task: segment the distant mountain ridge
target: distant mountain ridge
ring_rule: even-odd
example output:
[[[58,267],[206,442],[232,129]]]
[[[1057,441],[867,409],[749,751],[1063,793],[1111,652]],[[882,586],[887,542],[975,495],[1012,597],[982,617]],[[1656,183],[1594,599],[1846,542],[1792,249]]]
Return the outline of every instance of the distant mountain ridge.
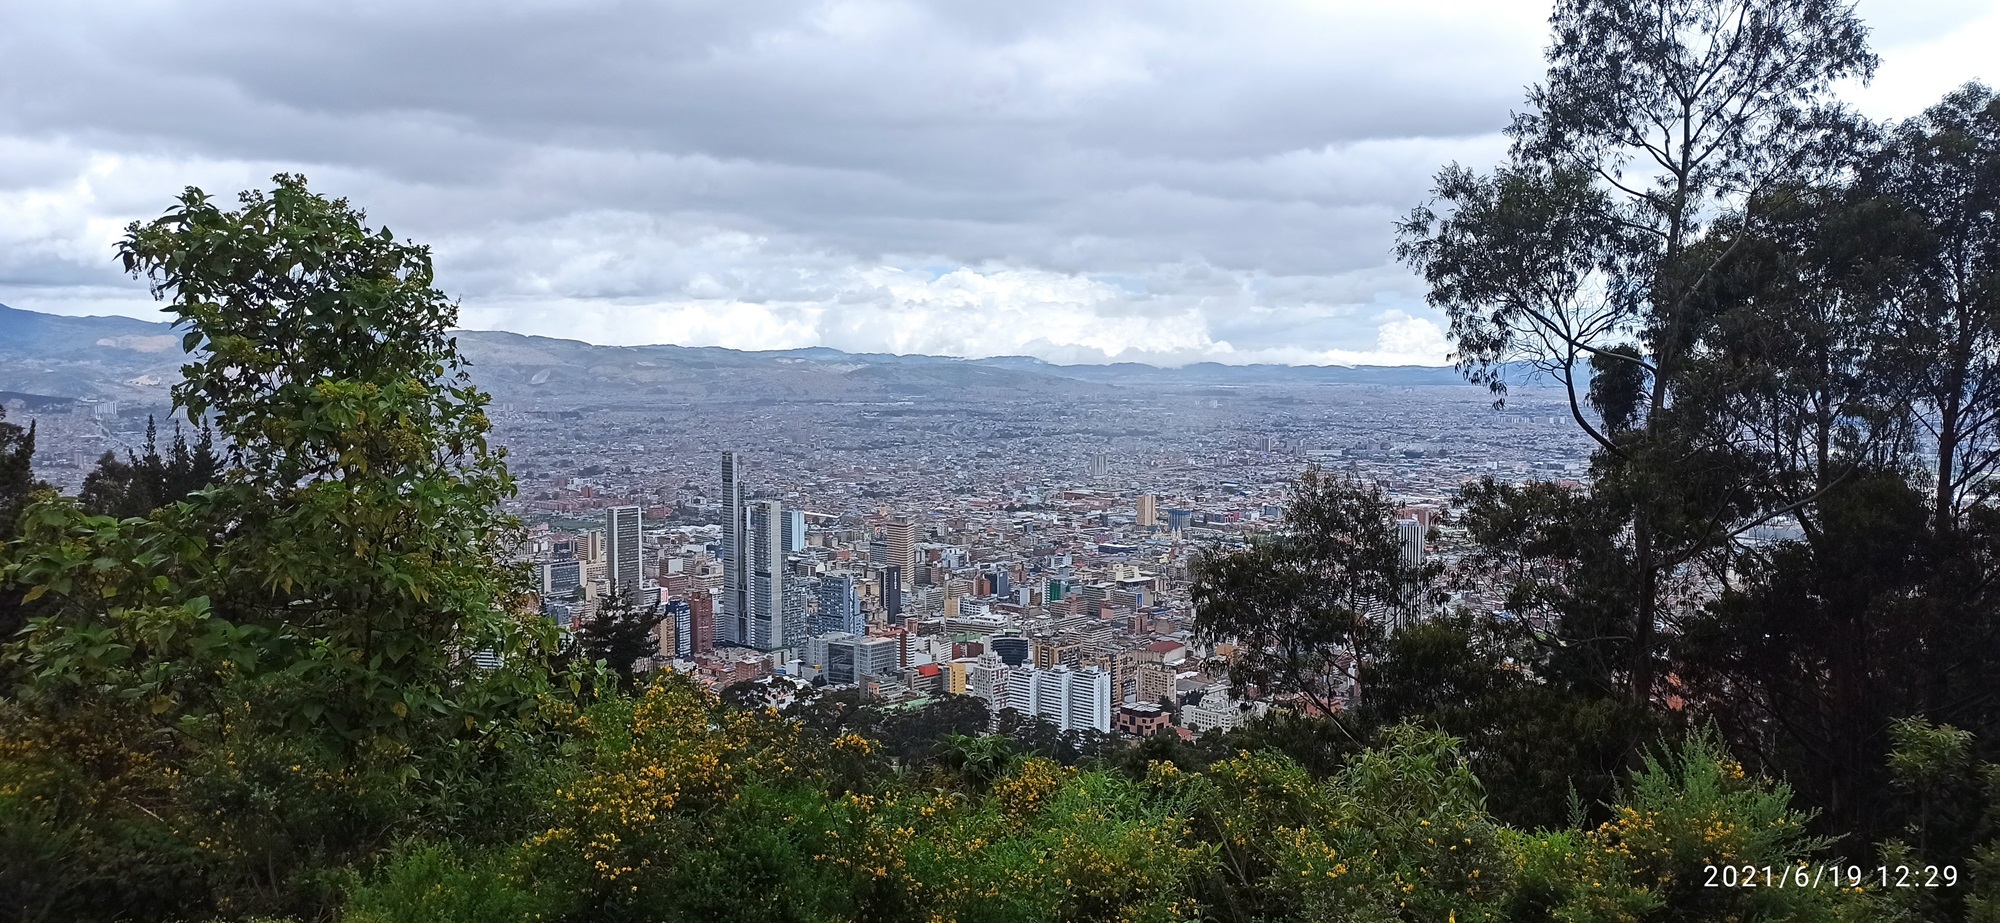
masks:
[[[1130,362],[1095,365],[1059,365],[1023,355],[970,359],[948,357],[847,352],[825,346],[763,351],[668,345],[612,346],[501,331],[458,331],[459,348],[472,362],[475,379],[502,401],[571,404],[627,404],[666,401],[896,400],[943,396],[983,399],[1101,395],[1119,387],[1324,385],[1429,386],[1463,384],[1463,379],[1449,367],[1227,365],[1208,361],[1174,369]],[[90,397],[163,403],[183,361],[178,338],[169,324],[116,316],[71,317],[0,306],[0,390],[74,398]]]

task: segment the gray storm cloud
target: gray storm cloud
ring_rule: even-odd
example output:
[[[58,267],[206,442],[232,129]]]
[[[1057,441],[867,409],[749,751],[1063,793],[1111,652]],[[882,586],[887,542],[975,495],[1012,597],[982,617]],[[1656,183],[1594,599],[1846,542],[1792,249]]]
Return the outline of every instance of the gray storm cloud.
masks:
[[[437,247],[441,283],[464,300],[465,324],[609,342],[1038,356],[1056,361],[1440,363],[1448,347],[1414,280],[1388,260],[1392,220],[1423,197],[1431,173],[1445,162],[1490,163],[1504,148],[1496,133],[1540,69],[1544,3],[1178,2],[487,2],[284,4],[216,2],[10,4],[0,8],[0,55],[12,77],[0,85],[0,302],[44,310],[146,314],[146,293],[112,266],[110,245],[125,222],[155,214],[185,184],[225,194],[290,170],[367,206],[376,220]],[[1902,115],[1973,75],[1995,23],[1990,5],[1944,2],[1917,12],[1864,4],[1884,46],[1884,77],[1863,101]]]

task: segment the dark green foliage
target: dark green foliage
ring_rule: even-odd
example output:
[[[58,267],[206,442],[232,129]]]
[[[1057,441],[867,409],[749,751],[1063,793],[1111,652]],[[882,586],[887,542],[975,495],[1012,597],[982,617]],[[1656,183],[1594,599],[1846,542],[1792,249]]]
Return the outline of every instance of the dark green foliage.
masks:
[[[1398,256],[1425,275],[1431,303],[1450,317],[1454,347],[1471,379],[1499,385],[1487,371],[1508,360],[1530,362],[1565,386],[1574,419],[1599,447],[1597,474],[1612,493],[1598,510],[1631,532],[1617,572],[1592,581],[1605,587],[1624,582],[1630,605],[1612,614],[1625,624],[1573,639],[1624,637],[1625,657],[1612,674],[1636,707],[1658,694],[1660,623],[1676,609],[1680,569],[1714,553],[1729,537],[1719,525],[1740,517],[1746,499],[1727,478],[1688,477],[1716,470],[1717,442],[1673,433],[1684,370],[1695,357],[1706,311],[1700,293],[1735,248],[1706,245],[1729,196],[1757,196],[1827,158],[1853,131],[1829,99],[1836,80],[1871,74],[1875,62],[1853,10],[1836,0],[1561,0],[1553,11],[1549,69],[1507,131],[1514,141],[1509,163],[1485,178],[1453,165],[1440,172],[1432,203],[1417,208],[1399,228]],[[1605,378],[1584,389],[1586,364]]]
[[[1874,127],[1843,113],[1830,88],[1874,70],[1864,28],[1838,0],[1562,0],[1554,10],[1548,74],[1513,121],[1509,162],[1486,175],[1451,165],[1400,228],[1399,256],[1423,274],[1469,379],[1490,384],[1502,362],[1528,361],[1566,386],[1575,422],[1596,442],[1590,486],[1473,484],[1462,493],[1471,579],[1505,587],[1509,611],[1531,628],[1496,667],[1484,625],[1409,636],[1375,667],[1379,708],[1463,735],[1482,773],[1505,773],[1493,759],[1542,734],[1547,753],[1565,754],[1562,739],[1622,733],[1627,766],[1654,729],[1687,714],[1714,721],[1753,766],[1791,778],[1824,829],[1868,842],[1892,834],[1907,809],[1886,794],[1891,721],[1916,714],[1995,740],[2000,686],[1971,665],[2000,658],[1989,476],[2000,454],[2000,100],[1970,84],[1915,119]],[[1541,766],[1569,763],[1581,788],[1602,793],[1609,766],[1586,746]],[[1538,780],[1516,815],[1546,819],[1554,786]],[[1797,536],[1773,542],[1766,525]]]
[[[619,690],[628,693],[637,688],[642,680],[642,661],[647,664],[659,655],[658,629],[668,614],[656,604],[636,606],[623,594],[614,594],[602,602],[594,615],[575,631],[574,640],[579,655],[587,662],[603,662],[617,678]]]
[[[940,761],[947,740],[984,733],[990,721],[989,709],[984,701],[975,697],[948,695],[912,705],[883,709],[863,733],[883,744],[883,754],[903,766],[917,766]]]
[[[1874,919],[1935,923],[1954,921],[1989,923],[2000,918],[2000,764],[1980,758],[1980,744],[1990,744],[1957,727],[1908,718],[1891,724],[1886,797],[1892,799],[1905,824],[1878,848],[1879,861],[1890,867],[1929,870],[1951,869],[1952,887],[1884,889],[1871,909]]]
[[[1572,815],[1579,806],[1588,820],[1599,820],[1615,793],[1615,782],[1627,765],[1627,740],[1658,740],[1672,728],[1665,718],[1633,708],[1618,697],[1585,692],[1548,678],[1561,675],[1551,664],[1553,649],[1536,638],[1519,622],[1498,622],[1461,613],[1404,629],[1391,638],[1382,657],[1362,670],[1363,703],[1348,722],[1372,741],[1379,727],[1414,721],[1464,740],[1471,768],[1487,783],[1488,805],[1497,818],[1528,827],[1558,827],[1577,821]]]
[[[950,740],[985,733],[991,718],[985,701],[971,696],[946,696],[897,705],[884,705],[870,700],[861,689],[849,688],[826,690],[814,688],[802,692],[784,711],[785,716],[828,740],[852,732],[876,742],[879,754],[905,769],[921,767],[946,760]],[[724,690],[724,700],[729,701],[729,690]]]
[[[5,421],[5,408],[0,406],[0,537],[11,537],[15,532],[20,512],[27,504],[38,483],[34,477],[32,469],[32,458],[35,448],[35,433],[32,425],[26,428]]]
[[[1648,373],[1636,347],[1620,345],[1590,356],[1591,377],[1587,393],[1588,404],[1602,422],[1607,433],[1614,437],[1638,426],[1642,420],[1647,398]]]
[[[87,475],[78,498],[86,512],[118,518],[144,518],[158,508],[182,499],[219,481],[225,464],[214,448],[212,432],[204,426],[191,446],[176,422],[172,443],[165,456],[161,454],[155,422],[149,417],[145,455],[128,450],[124,462],[111,453],[104,454],[95,470]]]
[[[93,515],[71,499],[46,498],[28,508],[3,573],[40,615],[0,656],[15,693],[0,704],[7,839],[52,826],[66,834],[45,841],[38,872],[6,879],[0,904],[57,919],[172,919],[200,913],[317,912],[336,898],[332,872],[421,823],[485,825],[514,811],[499,772],[523,752],[549,678],[536,659],[551,639],[511,610],[513,576],[497,557],[510,525],[494,506],[511,489],[499,452],[486,447],[485,397],[469,385],[448,335],[453,307],[431,287],[427,251],[366,228],[360,213],[281,175],[272,194],[246,193],[239,211],[223,212],[193,189],[161,220],[131,227],[120,253],[168,299],[192,351],[175,399],[194,425],[209,417],[229,442],[230,475],[205,490],[175,497],[150,474],[204,475],[195,449],[118,489],[99,477],[93,497],[139,518]],[[478,651],[498,654],[500,669],[474,667]]]
[[[32,424],[26,428],[5,421],[5,408],[0,406],[0,547],[18,535],[20,515],[41,485],[33,476],[32,459],[35,449],[35,431]],[[10,640],[25,625],[27,610],[21,599],[24,591],[0,585],[0,644]],[[0,675],[0,688],[5,688],[5,677]]]
[[[1389,502],[1380,490],[1309,470],[1293,486],[1282,532],[1237,551],[1206,553],[1192,565],[1190,592],[1196,614],[1195,631],[1206,641],[1237,641],[1241,650],[1230,662],[1230,680],[1236,688],[1297,701],[1304,709],[1330,715],[1340,708],[1356,654],[1376,642],[1383,620],[1426,602],[1426,574],[1404,561]],[[1385,617],[1370,619],[1371,608]]]
[[[993,724],[997,735],[1007,738],[1025,755],[1037,756],[1063,766],[1099,765],[1121,753],[1125,747],[1124,741],[1115,735],[1088,729],[1064,731],[1054,722],[1044,717],[1027,715],[1010,708],[1002,708],[994,718]]]
[[[1930,468],[1933,507],[1942,533],[1955,528],[1970,506],[1992,497],[1986,481],[2000,455],[2000,325],[2000,96],[1980,84],[1967,84],[1921,115],[1895,126],[1883,150],[1867,163],[1858,182],[1861,194],[1879,197],[1905,210],[1909,219],[1903,226],[1911,243],[1906,270],[1889,307],[1895,366],[1914,385],[1909,398],[1935,463]]]
[[[960,790],[970,793],[983,793],[990,790],[993,784],[1013,769],[1022,757],[1011,738],[998,734],[980,735],[952,734],[942,741],[936,753],[938,765],[954,775]]]

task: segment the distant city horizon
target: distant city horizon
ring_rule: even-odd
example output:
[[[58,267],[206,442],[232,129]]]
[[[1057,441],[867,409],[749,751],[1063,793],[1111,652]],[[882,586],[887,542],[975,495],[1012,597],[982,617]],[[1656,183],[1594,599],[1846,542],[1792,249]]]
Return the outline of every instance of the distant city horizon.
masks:
[[[1453,367],[1452,362],[1383,364],[1371,363],[1233,362],[1210,358],[1169,364],[1112,357],[1098,361],[1059,362],[1021,353],[973,355],[911,352],[859,352],[826,346],[815,346],[757,349],[667,342],[645,343],[605,343],[577,337],[562,337],[496,328],[459,327],[454,332],[511,334],[535,339],[619,349],[645,349],[666,347],[691,350],[714,350],[751,355],[805,355],[817,353],[836,354],[860,358],[879,357],[989,361],[1018,360],[1056,367],[1080,367],[1134,365],[1164,370],[1210,365],[1244,368],[1266,366],[1277,368],[1412,369],[1444,369]],[[55,317],[132,320],[169,327],[168,323],[128,314],[68,314],[22,307],[0,301],[0,310],[10,310]]]

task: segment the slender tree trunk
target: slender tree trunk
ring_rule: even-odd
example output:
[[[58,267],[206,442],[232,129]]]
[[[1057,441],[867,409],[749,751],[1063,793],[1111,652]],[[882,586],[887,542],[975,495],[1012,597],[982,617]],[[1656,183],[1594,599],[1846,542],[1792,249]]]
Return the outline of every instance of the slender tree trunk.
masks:
[[[1961,412],[1958,376],[1954,372],[1949,383],[1950,389],[1940,407],[1934,492],[1935,533],[1940,540],[1954,532],[1956,523],[1953,482],[1956,476],[1955,460],[1960,437],[1959,429]]]
[[[1639,580],[1629,680],[1629,694],[1634,707],[1643,709],[1650,703],[1653,684],[1654,660],[1652,655],[1658,611],[1658,574],[1651,516],[1642,514],[1634,521],[1635,559]]]
[[[1956,456],[1959,445],[1966,439],[1964,396],[1966,380],[1972,373],[1977,341],[1977,322],[1973,320],[1971,306],[1948,300],[1945,305],[1957,320],[1956,339],[1949,346],[1949,362],[1937,395],[1939,410],[1934,494],[1936,535],[1941,540],[1956,532],[1957,524],[1954,483],[1957,476]]]

